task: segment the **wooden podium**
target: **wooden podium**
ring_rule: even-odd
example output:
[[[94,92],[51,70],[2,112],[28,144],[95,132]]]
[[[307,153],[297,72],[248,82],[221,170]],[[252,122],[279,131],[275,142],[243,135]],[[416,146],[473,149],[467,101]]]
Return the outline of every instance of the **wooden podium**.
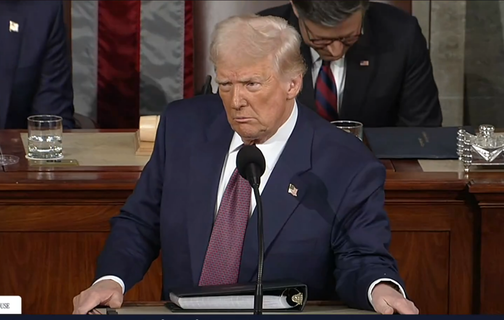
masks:
[[[195,312],[178,312],[174,313],[164,306],[165,302],[161,302],[146,302],[124,303],[122,308],[118,309],[103,308],[97,309],[102,315],[171,315],[199,315],[204,314],[208,315],[212,314],[216,315],[223,314],[227,315],[238,314],[250,315],[252,312],[248,313],[236,312],[209,313]],[[281,314],[286,315],[290,314],[297,315],[305,314],[322,315],[322,314],[329,315],[370,315],[372,314],[377,315],[377,313],[365,310],[351,309],[338,302],[320,301],[308,301],[307,304],[302,312],[270,312],[264,311],[263,314]]]

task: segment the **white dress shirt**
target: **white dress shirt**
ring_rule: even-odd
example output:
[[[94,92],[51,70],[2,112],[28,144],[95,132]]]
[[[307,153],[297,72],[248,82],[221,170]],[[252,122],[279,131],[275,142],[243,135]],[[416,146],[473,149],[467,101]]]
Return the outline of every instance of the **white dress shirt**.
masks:
[[[340,59],[332,62],[330,64],[331,71],[334,77],[337,90],[338,98],[337,100],[338,104],[338,112],[340,112],[344,92],[346,75],[346,67],[345,56]],[[311,72],[312,72],[313,87],[315,88],[318,75],[320,68],[322,64],[322,60],[317,52],[312,48],[310,48],[313,63]]]
[[[266,167],[265,171],[261,178],[259,190],[261,194],[290,136],[294,129],[298,116],[298,107],[296,102],[289,118],[277,131],[271,138],[264,143],[256,145],[261,151],[265,157]],[[223,168],[218,188],[217,203],[215,213],[217,214],[220,203],[229,180],[236,167],[236,157],[240,148],[243,143],[241,137],[235,132],[233,136]],[[376,285],[383,281],[388,281],[393,283],[399,287],[402,294],[406,296],[403,289],[395,280],[383,278],[377,280],[370,285],[368,292],[368,297],[371,304],[372,304],[371,292]],[[99,278],[93,284],[103,280],[113,280],[120,284],[124,292],[125,286],[123,280],[115,276],[110,275]],[[251,212],[253,212],[256,203],[251,189]]]
[[[296,103],[287,121],[283,124],[271,138],[264,143],[255,145],[262,152],[265,158],[266,168],[264,173],[261,177],[259,191],[262,193],[271,173],[277,162],[295,126],[298,115],[298,108]],[[227,184],[233,173],[236,167],[236,158],[239,150],[243,143],[241,137],[235,132],[232,139],[219,184],[216,211],[217,212]],[[253,212],[256,204],[255,198],[251,189],[251,212]]]

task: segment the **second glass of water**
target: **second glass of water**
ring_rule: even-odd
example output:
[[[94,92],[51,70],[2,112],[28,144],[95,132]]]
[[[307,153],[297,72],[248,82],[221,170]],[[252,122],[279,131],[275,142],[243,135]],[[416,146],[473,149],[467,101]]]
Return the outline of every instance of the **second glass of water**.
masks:
[[[62,137],[63,132],[62,117],[51,115],[36,115],[28,117],[28,151],[26,158],[33,160],[58,160],[63,158]]]
[[[331,123],[340,129],[345,131],[354,135],[362,141],[363,139],[363,125],[361,122],[348,120],[338,120],[336,121],[332,121]]]

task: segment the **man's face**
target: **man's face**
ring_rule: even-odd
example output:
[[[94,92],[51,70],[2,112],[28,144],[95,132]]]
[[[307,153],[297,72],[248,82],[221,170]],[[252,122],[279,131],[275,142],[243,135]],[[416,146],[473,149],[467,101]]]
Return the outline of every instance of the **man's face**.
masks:
[[[351,46],[357,42],[361,34],[363,18],[363,13],[359,11],[355,13],[336,27],[327,27],[305,19],[299,19],[299,23],[301,34],[305,43],[317,51],[321,58],[328,61],[338,60],[342,58]]]
[[[222,99],[230,125],[242,138],[245,144],[258,143],[263,143],[276,133],[278,129],[289,117],[292,111],[295,97],[300,90],[302,79],[301,75],[293,81],[285,81],[280,78],[273,66],[272,59],[268,58],[257,63],[237,63],[239,58],[233,58],[225,61],[216,66],[216,80],[219,85],[219,94]]]

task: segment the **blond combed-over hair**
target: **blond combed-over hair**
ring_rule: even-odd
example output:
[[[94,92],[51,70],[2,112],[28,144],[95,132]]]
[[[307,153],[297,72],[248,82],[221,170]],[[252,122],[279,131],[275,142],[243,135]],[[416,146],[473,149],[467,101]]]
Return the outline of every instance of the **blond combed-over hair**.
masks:
[[[306,66],[300,51],[301,37],[299,33],[282,18],[271,16],[242,15],[231,17],[220,22],[216,26],[213,32],[210,48],[210,59],[217,69],[219,64],[227,62],[231,59],[234,61],[238,60],[245,64],[252,64],[268,58],[271,58],[278,75],[285,80],[289,80],[294,78],[299,75],[303,76],[306,71]]]

